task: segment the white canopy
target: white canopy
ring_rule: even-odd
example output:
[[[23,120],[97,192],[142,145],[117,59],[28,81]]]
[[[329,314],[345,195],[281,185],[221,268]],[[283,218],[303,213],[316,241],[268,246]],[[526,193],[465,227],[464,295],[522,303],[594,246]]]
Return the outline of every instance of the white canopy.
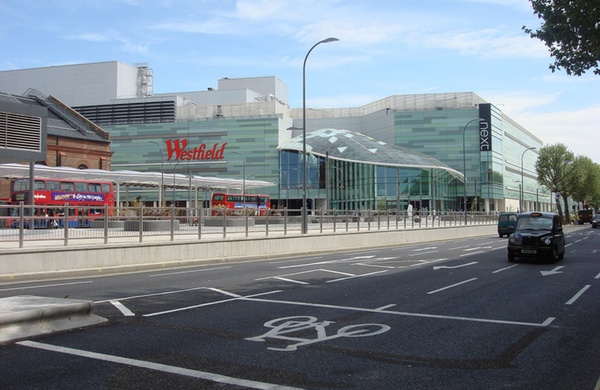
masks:
[[[172,173],[128,171],[111,171],[96,169],[79,169],[68,167],[52,167],[34,164],[34,176],[39,177],[65,179],[97,180],[114,182],[118,187],[123,185],[128,186],[155,187],[175,188],[179,189],[204,190],[208,191],[215,190],[246,189],[251,189],[275,186],[276,183],[266,181],[254,180],[230,179],[192,175],[190,176]],[[0,177],[6,179],[25,178],[30,176],[30,165],[10,163],[0,165]]]

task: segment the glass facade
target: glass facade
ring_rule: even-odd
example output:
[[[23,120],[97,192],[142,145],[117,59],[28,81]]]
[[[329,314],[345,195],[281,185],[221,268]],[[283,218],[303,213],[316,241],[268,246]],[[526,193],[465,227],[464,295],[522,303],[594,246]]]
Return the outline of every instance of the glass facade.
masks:
[[[279,121],[279,117],[262,117],[259,118],[223,119],[148,124],[103,126],[111,135],[113,156],[112,161],[113,170],[159,171],[163,168],[166,184],[172,174],[194,175],[241,179],[245,176],[247,180],[262,180],[275,182],[278,175],[278,159],[277,154]],[[221,159],[201,160],[179,160],[175,151],[169,149],[169,141],[172,145],[177,140],[187,151],[205,144],[205,149],[210,149],[217,145],[217,149],[223,148],[223,155]],[[165,195],[168,202],[175,198],[176,202],[189,200],[189,194],[183,190],[177,190]],[[158,194],[154,191],[147,190],[143,191],[138,190],[137,194],[147,200],[157,200]],[[276,198],[278,194],[277,186],[260,189],[259,193],[264,193]]]
[[[350,210],[363,209],[368,210],[399,209],[403,210],[411,203],[415,209],[446,209],[455,206],[456,185],[462,178],[461,174],[436,159],[379,141],[355,132],[333,129],[323,129],[310,133],[307,137],[307,198],[311,199],[312,208],[321,208],[341,210]],[[283,189],[292,193],[296,191],[298,197],[302,197],[303,182],[302,137],[297,137],[280,146],[281,181]]]

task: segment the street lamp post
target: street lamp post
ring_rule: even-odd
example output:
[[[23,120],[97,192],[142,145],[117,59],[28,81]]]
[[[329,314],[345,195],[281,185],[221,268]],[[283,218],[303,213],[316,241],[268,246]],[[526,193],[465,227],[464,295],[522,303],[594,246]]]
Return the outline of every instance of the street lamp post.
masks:
[[[523,151],[521,158],[521,176],[520,197],[519,208],[520,212],[523,212],[524,190],[524,170],[523,165],[524,155],[527,151],[536,149],[536,147],[529,147]]]
[[[152,143],[158,146],[160,150],[161,154],[161,187],[159,193],[159,207],[162,207],[164,187],[164,156],[162,147],[158,142],[154,141],[149,141],[147,142]]]
[[[307,170],[306,147],[306,71],[306,63],[309,56],[313,49],[320,44],[339,41],[339,39],[332,37],[320,41],[313,45],[307,53],[303,63],[303,126],[302,130],[303,136],[302,142],[303,146],[303,193],[302,216],[302,228],[301,230],[302,234],[307,234],[308,230],[307,207]]]
[[[463,206],[465,226],[467,223],[467,182],[466,163],[465,140],[465,133],[467,128],[471,123],[476,122],[485,122],[485,120],[481,118],[477,118],[470,121],[464,126],[463,131],[463,163],[464,185],[464,195]]]

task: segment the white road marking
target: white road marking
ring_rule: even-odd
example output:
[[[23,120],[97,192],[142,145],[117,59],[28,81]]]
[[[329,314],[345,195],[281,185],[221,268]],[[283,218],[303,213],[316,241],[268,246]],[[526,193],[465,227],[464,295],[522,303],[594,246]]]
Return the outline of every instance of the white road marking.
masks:
[[[0,289],[0,291],[10,291],[21,290],[32,289],[41,288],[56,287],[60,287],[64,286],[82,284],[93,283],[93,281],[80,281],[78,282],[63,283],[51,284],[42,285],[26,286],[16,287],[12,288]]]
[[[351,262],[358,260],[371,259],[375,257],[375,255],[370,256],[360,256],[348,258],[332,260],[327,260],[318,262],[310,263],[306,263],[286,266],[277,267],[280,269],[296,268],[314,266],[326,264],[335,264]]]
[[[512,268],[518,266],[518,264],[516,264],[514,265],[500,269],[492,272],[493,273],[498,273]]]
[[[94,302],[97,304],[109,302],[113,300],[117,300],[120,301],[134,299],[150,297],[157,296],[175,294],[181,293],[198,290],[204,289],[208,289],[205,287],[195,287],[197,288],[192,288],[180,290],[169,291],[158,293],[146,294],[134,296],[124,297],[119,298],[115,299],[110,299],[98,301]]]
[[[142,316],[149,317],[166,314],[198,308],[203,307],[229,302],[245,298],[239,295],[231,293],[221,290],[212,288],[208,288],[209,290],[224,294],[232,297],[233,298],[218,301],[210,302],[205,303],[181,308],[173,309],[165,311],[146,314]],[[261,293],[249,296],[250,297],[266,295],[281,292],[281,290],[275,290],[269,292]]]
[[[410,265],[411,267],[418,266],[428,265],[429,264],[444,261],[449,259],[446,258],[440,258],[442,259],[426,260],[417,260],[420,262],[415,264]]]
[[[458,257],[461,257],[472,256],[472,255],[484,253],[484,251],[477,251],[479,252],[474,252],[463,254],[462,254]]]
[[[452,288],[471,282],[475,280],[477,280],[477,278],[473,278],[448,286],[435,290],[429,292],[426,294],[434,294],[448,289]]]
[[[476,264],[478,264],[478,262],[469,262],[471,263],[460,264],[462,265],[450,266],[435,266],[434,265],[433,270],[444,269],[455,269],[464,267]]]
[[[173,275],[185,274],[192,273],[210,271],[214,270],[229,269],[232,267],[230,266],[226,266],[224,267],[210,268],[206,268],[190,270],[181,271],[165,273],[148,275],[150,276],[148,277],[157,277]]]
[[[126,307],[120,302],[115,300],[111,300],[110,303],[114,305],[123,315],[128,316],[135,316],[135,314]]]
[[[64,347],[41,343],[27,340],[15,343],[19,345],[54,352],[83,357],[108,362],[121,364],[168,373],[206,380],[214,382],[233,385],[245,388],[260,389],[296,389],[296,388],[261,382],[242,379],[206,372],[152,362],[99,353]]]
[[[386,310],[386,306],[374,309],[367,308],[353,307],[324,304],[304,302],[287,301],[259,298],[257,297],[282,292],[282,290],[276,290],[254,295],[247,296],[243,296],[215,288],[207,288],[207,289],[230,297],[232,298],[228,299],[165,311],[142,315],[148,317],[166,314],[208,306],[240,300],[241,301],[268,303],[307,307],[334,309],[373,313],[380,313],[393,315],[426,318],[464,321],[489,323],[522,326],[539,327],[543,327],[547,326],[554,321],[555,317],[549,317],[542,323],[534,323],[480,318],[439,315],[405,312]]]
[[[306,285],[310,283],[306,282],[304,282],[287,278],[282,277],[278,277],[276,276],[271,278],[283,281]]]
[[[570,305],[574,303],[587,289],[591,287],[591,285],[587,285],[583,288],[568,301],[564,304],[569,305]]]
[[[435,251],[421,252],[416,253],[412,254],[409,255],[409,257],[419,256],[427,254],[436,253],[440,252],[436,250]]]
[[[326,283],[332,283],[340,281],[343,281],[351,279],[363,277],[370,276],[382,273],[384,273],[388,272],[387,270],[383,270],[381,271],[377,271],[369,273],[357,275],[352,275],[344,278],[340,278],[332,280],[326,281]]]

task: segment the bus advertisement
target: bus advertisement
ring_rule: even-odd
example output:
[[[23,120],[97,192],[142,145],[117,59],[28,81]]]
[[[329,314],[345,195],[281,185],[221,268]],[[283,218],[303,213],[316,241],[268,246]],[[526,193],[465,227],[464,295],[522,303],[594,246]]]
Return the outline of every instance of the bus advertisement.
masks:
[[[214,192],[211,198],[212,216],[223,214],[217,209],[221,208],[228,209],[227,215],[241,215],[240,212],[245,209],[249,210],[250,214],[265,216],[271,208],[270,196],[263,194],[251,194],[215,193]]]
[[[36,206],[33,210],[34,219],[33,228],[41,228],[64,227],[64,214],[67,209],[68,227],[91,227],[94,220],[100,218],[104,218],[104,206],[115,207],[114,187],[112,182],[100,181],[34,178],[33,205]],[[10,204],[12,205],[11,216],[18,217],[21,212],[17,206],[30,204],[30,178],[22,178],[12,181]],[[14,228],[19,226],[18,220],[11,219],[10,226]],[[29,228],[29,223],[25,220],[23,228]]]

